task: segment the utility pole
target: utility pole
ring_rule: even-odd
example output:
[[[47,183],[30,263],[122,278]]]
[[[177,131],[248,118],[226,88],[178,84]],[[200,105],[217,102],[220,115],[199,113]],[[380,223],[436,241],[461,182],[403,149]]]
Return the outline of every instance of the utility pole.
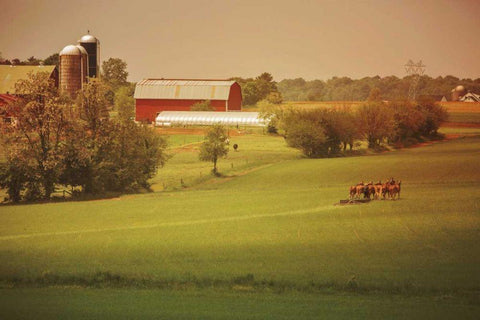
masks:
[[[412,76],[411,82],[408,95],[408,100],[413,101],[415,100],[417,87],[420,77],[424,74],[426,67],[422,62],[422,60],[421,59],[418,63],[414,63],[411,59],[404,65],[406,71],[409,76]]]

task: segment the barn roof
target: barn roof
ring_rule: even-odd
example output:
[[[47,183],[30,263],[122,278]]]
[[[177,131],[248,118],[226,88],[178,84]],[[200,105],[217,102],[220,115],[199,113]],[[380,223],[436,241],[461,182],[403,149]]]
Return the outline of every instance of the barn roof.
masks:
[[[15,101],[15,96],[8,94],[0,94],[0,106],[5,105],[11,102]]]
[[[136,84],[134,98],[139,99],[155,99],[208,100],[229,100],[230,88],[236,81],[220,80],[193,80],[171,79],[145,79]]]
[[[480,95],[474,93],[468,92],[468,93],[461,97],[460,100],[460,101],[475,102],[480,102]]]
[[[41,72],[47,72],[51,74],[57,66],[24,66],[0,65],[0,94],[4,94],[8,93],[13,94],[15,93],[15,84],[18,80],[22,80],[27,79],[30,72],[34,73]]]

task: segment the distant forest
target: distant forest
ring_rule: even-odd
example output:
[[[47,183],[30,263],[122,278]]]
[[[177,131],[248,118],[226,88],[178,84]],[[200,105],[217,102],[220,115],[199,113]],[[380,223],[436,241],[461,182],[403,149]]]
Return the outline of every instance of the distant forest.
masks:
[[[265,72],[255,78],[234,77],[229,79],[237,81],[241,85],[245,105],[254,105],[262,99],[266,99],[273,103],[284,101],[363,101],[367,99],[372,89],[378,89],[383,100],[401,100],[407,98],[412,76],[401,78],[394,76],[379,77],[381,76],[367,77],[359,79],[352,79],[348,77],[333,77],[325,81],[321,80],[315,80],[307,81],[302,78],[290,79],[285,79],[278,82],[273,81],[273,76],[269,73]],[[451,97],[451,90],[461,84],[469,92],[480,94],[480,78],[473,79],[460,79],[451,75],[433,78],[425,74],[420,78],[417,88],[417,96],[425,95],[436,96],[440,99],[444,95],[449,101]],[[59,53],[53,54],[42,60],[33,56],[23,61],[19,59],[3,59],[0,51],[0,64],[31,65],[38,65],[42,63],[46,65],[59,65]],[[281,96],[271,95],[279,91]]]
[[[290,79],[285,79],[277,83],[277,87],[282,96],[284,101],[362,101],[367,99],[372,89],[378,88],[382,99],[387,100],[399,100],[407,98],[412,76],[401,78],[394,76],[383,77],[375,76],[355,80],[348,77],[334,77],[326,81],[320,80],[307,81],[302,78]],[[417,88],[417,96],[422,95],[429,95],[444,96],[450,101],[452,89],[459,85],[463,85],[467,91],[475,93],[480,93],[480,77],[474,80],[470,79],[460,79],[453,76],[449,76],[433,78],[426,75],[420,78]]]

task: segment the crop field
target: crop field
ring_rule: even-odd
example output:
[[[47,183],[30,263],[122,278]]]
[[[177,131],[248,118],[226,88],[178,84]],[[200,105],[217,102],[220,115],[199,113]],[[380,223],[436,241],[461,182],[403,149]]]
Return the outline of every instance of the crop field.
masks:
[[[298,152],[286,147],[282,138],[259,135],[231,137],[231,143],[238,143],[240,150],[219,161],[221,178],[208,176],[211,164],[197,161],[197,146],[185,137],[178,137],[170,160],[154,180],[154,193],[124,196],[106,200],[9,206],[0,206],[0,281],[0,318],[116,318],[126,315],[133,318],[284,319],[291,318],[314,319],[320,316],[344,318],[449,318],[476,319],[480,314],[480,250],[478,246],[480,239],[480,140],[477,129],[445,128],[447,134],[456,134],[457,138],[420,147],[367,156],[330,159],[302,159]],[[349,186],[360,181],[383,180],[392,176],[403,181],[401,199],[396,201],[376,201],[361,205],[339,206],[334,204],[347,197]]]
[[[480,113],[480,103],[474,102],[467,102],[469,103],[461,102],[441,102],[440,105],[444,106],[447,110],[449,112],[473,113]]]

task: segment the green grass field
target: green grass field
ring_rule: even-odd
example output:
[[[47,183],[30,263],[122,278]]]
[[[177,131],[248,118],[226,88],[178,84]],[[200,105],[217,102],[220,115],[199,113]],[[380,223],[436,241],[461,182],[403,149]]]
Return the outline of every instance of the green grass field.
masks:
[[[163,135],[166,137],[168,144],[169,148],[176,148],[178,147],[196,143],[199,143],[203,141],[203,136],[199,135]]]
[[[476,318],[480,313],[480,249],[480,172],[477,168],[480,157],[480,137],[466,137],[421,147],[368,156],[313,160],[300,158],[298,152],[286,147],[282,138],[250,135],[234,138],[241,148],[220,161],[221,179],[208,176],[211,164],[198,162],[195,147],[178,151],[154,180],[154,189],[174,190],[140,195],[127,195],[116,199],[0,207],[0,278],[3,284],[1,304],[2,318],[55,317],[65,312],[71,316],[100,315],[114,317],[138,296],[144,297],[131,305],[132,318],[154,318],[157,298],[164,318],[193,318],[232,319],[232,311],[238,319],[291,318],[300,314],[306,319],[322,315],[340,318]],[[360,181],[383,180],[392,176],[402,180],[402,198],[397,201],[378,201],[364,205],[334,206],[338,201],[347,197],[349,186]],[[175,186],[181,176],[186,188]],[[59,308],[45,308],[49,304],[63,306]],[[107,307],[95,307],[103,302]]]
[[[208,289],[199,291],[175,291],[136,289],[92,289],[70,288],[24,288],[15,290],[0,290],[0,316],[4,319],[242,319],[393,319],[478,319],[478,306],[463,304],[454,298],[446,297],[435,299],[416,296],[395,296],[387,297],[375,295],[338,294],[301,294],[290,292],[281,294],[269,293],[247,293],[212,290]]]
[[[276,136],[269,136],[257,134],[252,134],[244,136],[231,136],[229,145],[238,144],[238,151],[234,151],[232,146],[226,159],[220,159],[218,163],[218,169],[223,174],[226,179],[243,174],[247,171],[262,166],[289,159],[297,159],[301,154],[296,150],[287,147],[283,138]],[[200,162],[198,158],[199,143],[203,140],[203,136],[193,135],[190,138],[191,143],[183,146],[181,142],[168,151],[172,157],[158,173],[156,177],[152,180],[152,188],[154,191],[175,190],[182,189],[193,186],[211,179],[211,171],[214,165],[209,162]],[[182,139],[171,136],[168,140]]]
[[[449,122],[464,123],[468,123],[480,125],[480,113],[459,112],[449,112],[449,116],[448,120]]]

